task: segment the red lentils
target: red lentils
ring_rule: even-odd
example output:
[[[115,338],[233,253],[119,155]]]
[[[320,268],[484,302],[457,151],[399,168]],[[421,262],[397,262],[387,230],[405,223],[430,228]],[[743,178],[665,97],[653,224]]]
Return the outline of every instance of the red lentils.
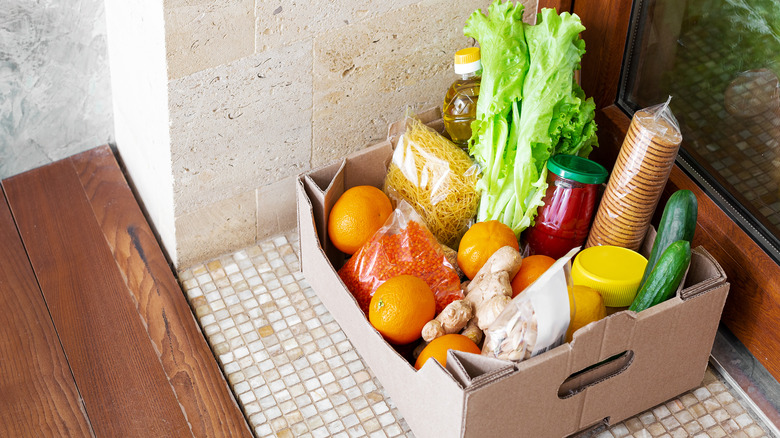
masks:
[[[405,228],[394,234],[379,232],[354,255],[339,271],[339,275],[358,302],[363,311],[367,314],[371,298],[378,287],[387,280],[398,275],[414,275],[424,280],[434,293],[436,300],[436,311],[437,315],[449,302],[464,298],[460,286],[460,278],[446,258],[438,242],[428,229],[417,222],[410,220]]]

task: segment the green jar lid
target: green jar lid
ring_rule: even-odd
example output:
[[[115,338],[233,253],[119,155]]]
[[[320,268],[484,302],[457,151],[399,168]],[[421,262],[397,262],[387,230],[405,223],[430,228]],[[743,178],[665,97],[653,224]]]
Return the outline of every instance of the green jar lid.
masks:
[[[608,174],[607,170],[601,165],[591,160],[578,156],[562,154],[558,154],[550,158],[547,163],[548,170],[563,178],[586,184],[602,184],[607,180]]]

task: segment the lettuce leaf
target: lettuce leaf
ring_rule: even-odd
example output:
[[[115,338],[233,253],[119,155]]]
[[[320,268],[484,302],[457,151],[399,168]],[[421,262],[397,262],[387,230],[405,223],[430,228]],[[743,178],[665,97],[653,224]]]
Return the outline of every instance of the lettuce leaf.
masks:
[[[533,26],[522,23],[523,6],[497,0],[488,8],[487,17],[477,10],[471,15],[464,29],[464,34],[477,40],[481,48],[483,72],[476,120],[473,124],[470,151],[483,170],[478,186],[482,196],[476,220],[499,220],[511,227],[517,235],[530,226],[546,190],[546,162],[553,154],[563,153],[587,156],[596,145],[595,105],[591,99],[586,99],[583,91],[574,81],[574,71],[580,68],[580,60],[585,51],[585,42],[578,37],[584,29],[578,17],[569,13],[557,14],[554,9],[543,9],[538,16],[538,24]]]
[[[480,97],[477,102],[477,117],[472,126],[472,138],[470,152],[485,171],[478,185],[483,197],[491,198],[496,195],[506,192],[512,177],[511,170],[515,157],[515,142],[509,141],[510,115],[514,104],[522,98],[522,90],[523,80],[528,69],[528,50],[524,37],[525,28],[522,21],[524,6],[520,4],[515,5],[509,1],[502,4],[497,0],[489,6],[487,17],[478,10],[472,13],[464,28],[464,34],[479,41],[483,71],[480,87]],[[496,199],[487,199],[480,203],[481,209],[496,204]],[[477,216],[483,216],[487,213],[483,212]]]
[[[464,35],[476,39],[480,42],[480,56],[483,70],[480,88],[480,98],[477,102],[478,112],[482,117],[477,120],[478,124],[496,114],[505,113],[514,101],[521,99],[523,81],[528,68],[528,48],[525,42],[525,27],[522,20],[524,8],[522,4],[513,5],[511,1],[502,4],[497,0],[488,7],[488,16],[483,15],[479,10],[472,13],[464,28]],[[481,98],[487,95],[487,99]]]

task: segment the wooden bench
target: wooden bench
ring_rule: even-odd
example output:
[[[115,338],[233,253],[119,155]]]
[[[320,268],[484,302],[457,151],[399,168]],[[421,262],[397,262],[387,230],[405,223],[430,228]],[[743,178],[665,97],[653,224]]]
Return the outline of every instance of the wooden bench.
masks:
[[[0,392],[0,436],[196,437],[252,436],[249,427],[232,394],[178,284],[109,147],[101,147],[2,181],[0,200]]]

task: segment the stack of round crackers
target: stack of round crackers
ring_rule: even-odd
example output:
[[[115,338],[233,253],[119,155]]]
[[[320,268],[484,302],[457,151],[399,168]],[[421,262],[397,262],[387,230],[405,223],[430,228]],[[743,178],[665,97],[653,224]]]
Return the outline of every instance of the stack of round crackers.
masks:
[[[642,243],[678,152],[682,137],[676,122],[669,111],[668,117],[643,110],[635,113],[617,159],[591,228],[586,247],[598,245],[614,245],[637,251]]]

